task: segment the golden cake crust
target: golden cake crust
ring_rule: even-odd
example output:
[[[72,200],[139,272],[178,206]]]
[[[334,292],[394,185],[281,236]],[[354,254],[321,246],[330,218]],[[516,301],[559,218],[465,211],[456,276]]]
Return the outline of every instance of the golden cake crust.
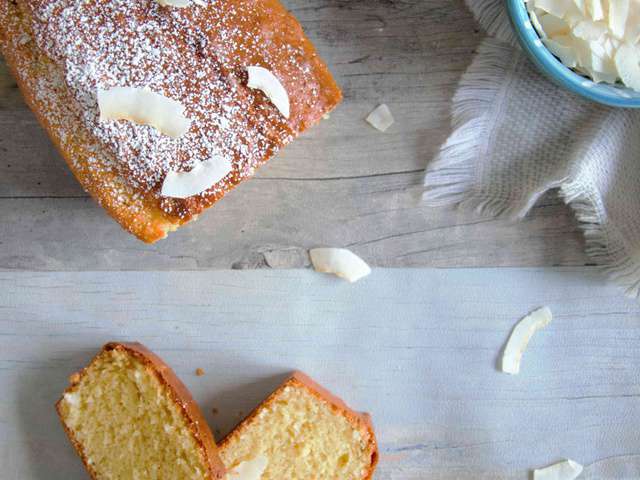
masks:
[[[379,453],[371,416],[367,413],[354,411],[340,398],[336,396],[302,372],[296,371],[287,379],[265,400],[255,409],[232,431],[218,444],[219,449],[224,450],[234,440],[238,439],[249,426],[263,408],[268,407],[274,403],[282,391],[288,387],[303,388],[318,399],[329,404],[334,413],[342,416],[356,429],[363,433],[363,438],[368,439],[368,449],[371,453],[371,463],[362,480],[372,480],[379,458]]]
[[[206,421],[199,408],[186,387],[175,374],[172,369],[157,356],[143,345],[137,342],[125,343],[112,342],[103,346],[102,350],[96,355],[90,364],[105,351],[116,350],[124,351],[136,358],[150,369],[167,389],[171,396],[174,403],[179,406],[193,435],[203,452],[207,463],[209,476],[212,480],[224,478],[226,470],[218,454],[218,448]],[[56,404],[56,409],[61,420],[62,426],[85,466],[90,475],[94,480],[98,480],[97,474],[88,462],[81,446],[63,420],[60,406],[65,394],[72,392],[75,385],[79,383],[86,372],[86,367],[80,371],[70,376],[71,385],[64,391],[63,395]]]
[[[219,0],[196,8],[160,10],[154,0],[135,2],[107,3],[95,0],[79,3],[86,18],[113,17],[107,8],[121,8],[132,20],[122,22],[122,39],[82,28],[82,21],[71,25],[78,31],[66,32],[57,8],[64,0],[0,0],[0,48],[27,102],[82,185],[122,226],[145,242],[154,242],[189,221],[219,200],[299,134],[317,122],[341,101],[341,93],[327,68],[293,16],[276,0]],[[153,22],[170,22],[167,32],[184,31],[184,36],[173,40],[162,37],[156,46],[175,52],[174,58],[166,68],[181,73],[156,81],[155,89],[181,102],[194,119],[190,133],[175,145],[142,127],[119,122],[104,126],[97,121],[96,89],[112,86],[141,86],[150,66],[135,68],[139,61],[121,53],[142,47],[131,34]],[[234,167],[227,177],[201,194],[184,199],[168,198],[160,196],[161,181],[169,170],[187,171],[212,152],[207,149],[221,150]],[[290,96],[292,114],[287,121],[262,93],[247,89],[245,67],[259,64],[277,73]],[[96,79],[85,75],[83,49],[72,49],[74,40],[88,46],[101,41],[106,59],[90,65],[104,71]],[[198,69],[208,72],[204,79],[199,79]],[[45,18],[46,7],[51,7],[50,19]],[[47,40],[48,49],[42,48],[43,39]],[[125,72],[110,76],[112,71]]]

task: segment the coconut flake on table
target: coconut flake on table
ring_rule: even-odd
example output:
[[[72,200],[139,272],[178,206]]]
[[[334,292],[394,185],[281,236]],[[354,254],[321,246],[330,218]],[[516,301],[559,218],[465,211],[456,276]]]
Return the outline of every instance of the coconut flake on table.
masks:
[[[257,89],[263,92],[271,102],[280,112],[284,117],[288,119],[290,115],[290,102],[288,94],[286,90],[278,78],[272,72],[265,68],[258,66],[250,66],[246,68],[248,75],[248,81],[247,86],[252,89]]]
[[[163,134],[173,138],[179,138],[189,130],[192,121],[184,116],[184,106],[172,99],[146,89],[129,87],[116,87],[108,89],[98,89],[97,97],[101,121],[116,120],[128,120],[138,124],[152,126]]]
[[[640,91],[640,0],[620,0],[605,2],[601,0],[527,0],[526,3],[532,24],[538,33],[546,47],[567,66],[590,78],[595,82],[615,83],[621,82],[628,87]]]
[[[540,329],[548,325],[552,319],[552,313],[548,307],[543,307],[522,318],[514,328],[508,340],[503,353],[501,369],[503,372],[515,375],[519,373],[521,360],[529,342],[533,335]]]
[[[172,171],[168,173],[164,180],[161,191],[161,195],[165,197],[178,198],[184,199],[201,193],[207,190],[228,175],[233,170],[230,162],[219,155],[214,158],[201,162],[188,172],[182,172]]]
[[[395,121],[393,116],[389,108],[386,104],[382,104],[375,108],[367,117],[366,121],[379,131],[385,132]]]
[[[534,470],[533,475],[533,480],[574,480],[583,472],[583,466],[572,460],[568,459],[566,460],[541,469]]]
[[[371,273],[371,268],[359,257],[349,250],[340,248],[316,248],[309,251],[312,264],[315,270],[319,272],[333,274],[352,283],[357,281]]]

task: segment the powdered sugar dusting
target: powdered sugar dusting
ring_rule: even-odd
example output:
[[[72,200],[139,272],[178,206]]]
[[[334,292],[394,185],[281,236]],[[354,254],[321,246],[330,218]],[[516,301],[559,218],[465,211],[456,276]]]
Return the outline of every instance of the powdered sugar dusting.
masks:
[[[155,0],[13,0],[0,3],[0,46],[27,95],[27,100],[48,130],[81,183],[121,224],[141,238],[152,242],[197,215],[248,176],[299,133],[315,123],[338,103],[341,94],[295,20],[274,0],[196,0],[187,8],[160,7]],[[117,86],[144,87],[184,104],[186,114],[192,121],[190,131],[177,139],[166,137],[153,128],[124,121],[100,122],[96,90]],[[165,198],[158,193],[168,171],[186,171],[216,155],[230,162],[233,171],[210,189],[186,199]],[[279,76],[291,99],[291,118],[287,121],[262,93],[247,89],[246,66],[259,64]]]
[[[290,141],[296,132],[267,100],[246,88],[242,65],[237,65],[239,51],[244,56],[258,59],[264,65],[279,64],[290,82],[308,81],[312,103],[317,97],[316,83],[302,49],[285,43],[271,41],[272,32],[266,31],[256,24],[255,2],[230,2],[210,0],[206,9],[199,3],[184,9],[163,8],[153,0],[41,0],[32,4],[35,40],[47,55],[63,67],[64,81],[77,102],[77,114],[86,126],[110,152],[132,186],[144,192],[156,192],[169,170],[190,170],[198,163],[219,155],[231,162],[236,176],[246,177],[281,146]],[[186,116],[193,120],[192,128],[178,140],[163,135],[151,127],[137,125],[124,121],[100,122],[96,94],[98,88],[105,89],[117,86],[144,87],[184,104]],[[165,210],[173,202],[165,202]],[[204,194],[216,193],[214,188]]]

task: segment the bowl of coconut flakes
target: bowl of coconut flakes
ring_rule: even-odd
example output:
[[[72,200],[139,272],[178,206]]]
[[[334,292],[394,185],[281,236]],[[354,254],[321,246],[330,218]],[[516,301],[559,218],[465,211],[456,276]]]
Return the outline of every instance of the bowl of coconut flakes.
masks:
[[[519,42],[523,49],[542,72],[555,83],[590,100],[615,107],[640,108],[640,0],[507,0],[507,8]]]

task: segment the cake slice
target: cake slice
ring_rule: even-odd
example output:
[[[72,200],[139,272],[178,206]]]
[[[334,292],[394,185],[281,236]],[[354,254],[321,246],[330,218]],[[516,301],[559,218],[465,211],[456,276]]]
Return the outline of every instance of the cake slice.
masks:
[[[88,366],[71,378],[71,386],[66,390],[56,406],[64,428],[93,479],[142,480],[150,479],[167,480],[210,480],[224,478],[225,469],[219,458],[213,437],[201,413],[190,394],[173,372],[162,360],[139,343],[108,343]]]
[[[346,404],[300,372],[296,372],[287,380],[220,443],[220,455],[229,472],[228,480],[350,480],[371,479],[378,460],[378,452],[375,436],[369,415],[354,412]]]

